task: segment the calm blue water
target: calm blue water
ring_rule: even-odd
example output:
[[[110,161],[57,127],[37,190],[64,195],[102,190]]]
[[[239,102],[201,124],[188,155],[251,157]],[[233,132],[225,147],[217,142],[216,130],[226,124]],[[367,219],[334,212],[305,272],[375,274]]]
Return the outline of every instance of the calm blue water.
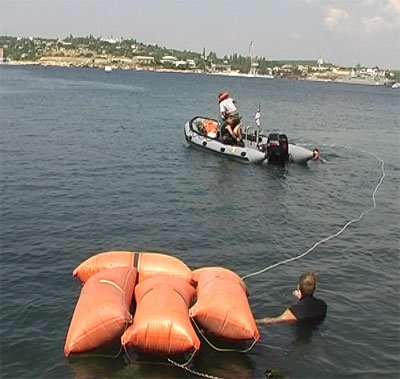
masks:
[[[400,92],[389,88],[294,81],[219,77],[199,75],[114,71],[108,74],[101,70],[1,66],[1,77],[1,355],[1,378],[183,378],[195,376],[179,368],[152,364],[127,364],[123,357],[115,359],[101,357],[66,360],[62,354],[66,334],[79,292],[79,284],[70,276],[74,267],[94,253],[111,250],[161,251],[177,256],[192,268],[221,264],[243,276],[304,252],[317,242],[339,231],[345,224],[373,206],[372,195],[382,175],[382,164],[373,154],[384,161],[385,179],[376,192],[376,208],[335,238],[321,245],[302,258],[247,279],[252,310],[257,318],[278,315],[295,300],[290,296],[299,275],[306,270],[315,270],[320,277],[316,295],[328,303],[328,314],[324,323],[314,330],[305,330],[293,325],[260,326],[261,341],[248,354],[216,352],[203,342],[203,349],[189,367],[204,374],[228,378],[263,378],[266,368],[281,368],[288,378],[398,378],[400,371],[399,279],[400,181]],[[217,93],[229,90],[236,99],[245,124],[252,123],[257,106],[261,104],[263,129],[284,131],[291,141],[307,147],[319,146],[328,164],[309,163],[307,167],[290,165],[285,168],[246,165],[188,147],[183,136],[183,124],[194,115],[217,116]]]

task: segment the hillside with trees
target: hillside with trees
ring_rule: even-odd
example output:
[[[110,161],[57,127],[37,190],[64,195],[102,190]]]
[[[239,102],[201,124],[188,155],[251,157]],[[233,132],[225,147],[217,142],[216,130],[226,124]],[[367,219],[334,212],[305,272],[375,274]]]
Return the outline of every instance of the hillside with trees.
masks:
[[[33,64],[88,67],[102,67],[109,65],[118,68],[148,70],[174,70],[200,72],[211,72],[218,70],[241,73],[249,73],[253,67],[259,75],[273,75],[282,77],[303,78],[313,76],[328,80],[335,80],[340,70],[331,63],[324,62],[322,67],[314,60],[267,60],[263,57],[256,57],[244,56],[234,53],[228,56],[220,57],[213,51],[206,52],[204,48],[201,53],[187,50],[182,51],[159,46],[155,44],[146,44],[133,39],[117,39],[96,37],[92,35],[85,37],[77,37],[70,35],[64,39],[33,37],[0,36],[0,59],[4,62],[12,62],[18,64]],[[385,71],[376,67],[372,69],[374,74],[392,81],[400,81],[400,71]],[[343,70],[343,75],[349,75],[350,71],[358,76],[364,67],[358,64],[358,68]]]

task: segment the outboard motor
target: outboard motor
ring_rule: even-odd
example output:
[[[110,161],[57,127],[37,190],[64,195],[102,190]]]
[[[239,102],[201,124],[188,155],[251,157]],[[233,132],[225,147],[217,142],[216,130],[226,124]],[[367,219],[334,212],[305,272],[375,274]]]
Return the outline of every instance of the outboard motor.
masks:
[[[288,141],[287,136],[284,134],[276,133],[272,133],[268,135],[267,144],[267,159],[269,163],[275,164],[279,164],[284,165],[289,160]]]

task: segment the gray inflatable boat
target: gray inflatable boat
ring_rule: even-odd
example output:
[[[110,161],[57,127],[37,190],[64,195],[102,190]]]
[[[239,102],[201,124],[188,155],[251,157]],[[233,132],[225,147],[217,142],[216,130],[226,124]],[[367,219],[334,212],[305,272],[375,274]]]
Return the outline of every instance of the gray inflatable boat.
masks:
[[[285,134],[276,132],[268,135],[264,135],[259,126],[249,126],[243,131],[243,146],[238,145],[232,141],[223,140],[220,134],[220,125],[218,121],[211,118],[200,116],[196,116],[186,123],[184,127],[184,133],[186,140],[190,145],[219,154],[221,154],[245,163],[254,164],[261,164],[265,163],[278,164],[283,164],[290,162],[300,164],[305,164],[313,158],[313,152],[305,148],[289,143]]]

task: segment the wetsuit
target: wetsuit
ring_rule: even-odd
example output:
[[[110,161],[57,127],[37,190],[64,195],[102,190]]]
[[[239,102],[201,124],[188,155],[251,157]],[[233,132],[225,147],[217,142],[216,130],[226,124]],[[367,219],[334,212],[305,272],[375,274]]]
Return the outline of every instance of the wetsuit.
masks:
[[[327,306],[325,302],[312,296],[303,296],[298,303],[292,305],[289,309],[297,319],[298,321],[313,320],[321,320],[325,318],[327,310]]]

